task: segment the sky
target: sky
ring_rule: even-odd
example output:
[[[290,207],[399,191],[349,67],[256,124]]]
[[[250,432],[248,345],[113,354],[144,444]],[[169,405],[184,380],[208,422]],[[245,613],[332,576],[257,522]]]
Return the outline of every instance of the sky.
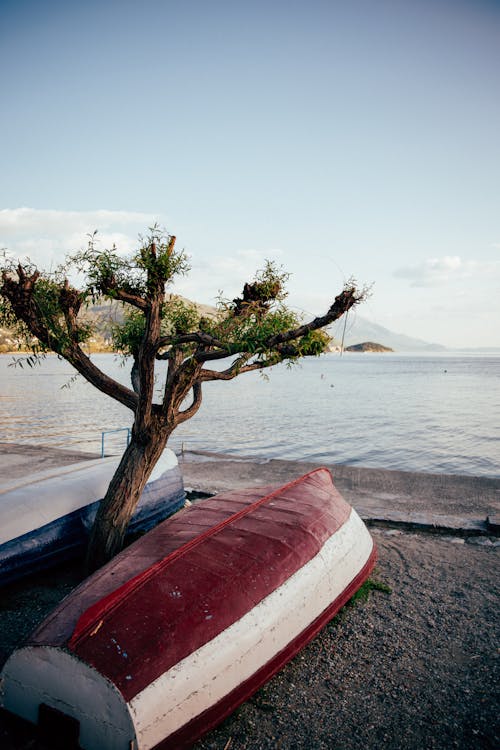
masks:
[[[308,315],[324,313],[349,277],[373,286],[371,298],[359,308],[359,314],[394,331],[451,347],[500,345],[500,0],[328,0],[277,1],[119,0],[0,0],[1,155],[0,164],[0,246],[16,257],[27,256],[43,268],[53,268],[67,253],[81,249],[95,228],[104,248],[114,242],[123,253],[135,249],[138,235],[158,221],[191,257],[192,272],[175,289],[197,301],[212,304],[221,290],[230,299],[268,258],[276,261],[291,273],[289,304]]]

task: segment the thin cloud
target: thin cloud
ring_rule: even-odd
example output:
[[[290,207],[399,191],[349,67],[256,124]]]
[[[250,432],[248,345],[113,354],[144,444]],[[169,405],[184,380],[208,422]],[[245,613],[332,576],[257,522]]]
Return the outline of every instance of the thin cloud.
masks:
[[[108,247],[115,243],[121,252],[128,252],[137,245],[137,236],[158,219],[150,213],[103,210],[89,211],[65,211],[22,207],[13,209],[0,209],[0,247],[5,247],[11,256],[23,258],[27,256],[37,264],[44,268],[60,263],[67,252],[73,252],[85,246],[88,240],[88,235],[97,229],[99,241],[103,247]]]
[[[408,279],[412,287],[427,287],[443,285],[451,281],[472,278],[484,273],[498,273],[500,265],[494,262],[464,261],[458,256],[445,256],[441,258],[431,258],[417,265],[400,268],[394,271],[394,277]]]

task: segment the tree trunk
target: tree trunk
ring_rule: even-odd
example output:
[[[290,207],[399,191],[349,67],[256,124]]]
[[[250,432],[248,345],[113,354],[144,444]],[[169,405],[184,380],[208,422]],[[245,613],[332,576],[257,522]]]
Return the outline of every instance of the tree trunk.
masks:
[[[112,479],[105,496],[101,502],[91,531],[87,553],[86,566],[88,574],[107,562],[122,549],[128,524],[155,465],[164,450],[170,431],[160,430],[152,430],[147,439],[138,440],[133,429],[132,438]]]

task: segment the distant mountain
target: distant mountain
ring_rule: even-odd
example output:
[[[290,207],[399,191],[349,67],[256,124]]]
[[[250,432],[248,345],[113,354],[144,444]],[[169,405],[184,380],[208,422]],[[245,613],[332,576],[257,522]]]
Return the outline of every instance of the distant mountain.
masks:
[[[397,333],[357,315],[354,319],[348,318],[345,335],[344,347],[355,345],[367,341],[375,341],[397,352],[430,351],[445,351],[447,347]],[[343,319],[326,330],[338,341],[342,339]]]

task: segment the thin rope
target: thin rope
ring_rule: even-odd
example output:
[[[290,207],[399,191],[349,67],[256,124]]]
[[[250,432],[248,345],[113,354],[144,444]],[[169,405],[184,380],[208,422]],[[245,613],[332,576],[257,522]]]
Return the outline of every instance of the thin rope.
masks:
[[[340,356],[342,356],[344,349],[344,342],[346,327],[348,314],[349,310],[347,310],[345,314],[344,324],[340,351]]]

